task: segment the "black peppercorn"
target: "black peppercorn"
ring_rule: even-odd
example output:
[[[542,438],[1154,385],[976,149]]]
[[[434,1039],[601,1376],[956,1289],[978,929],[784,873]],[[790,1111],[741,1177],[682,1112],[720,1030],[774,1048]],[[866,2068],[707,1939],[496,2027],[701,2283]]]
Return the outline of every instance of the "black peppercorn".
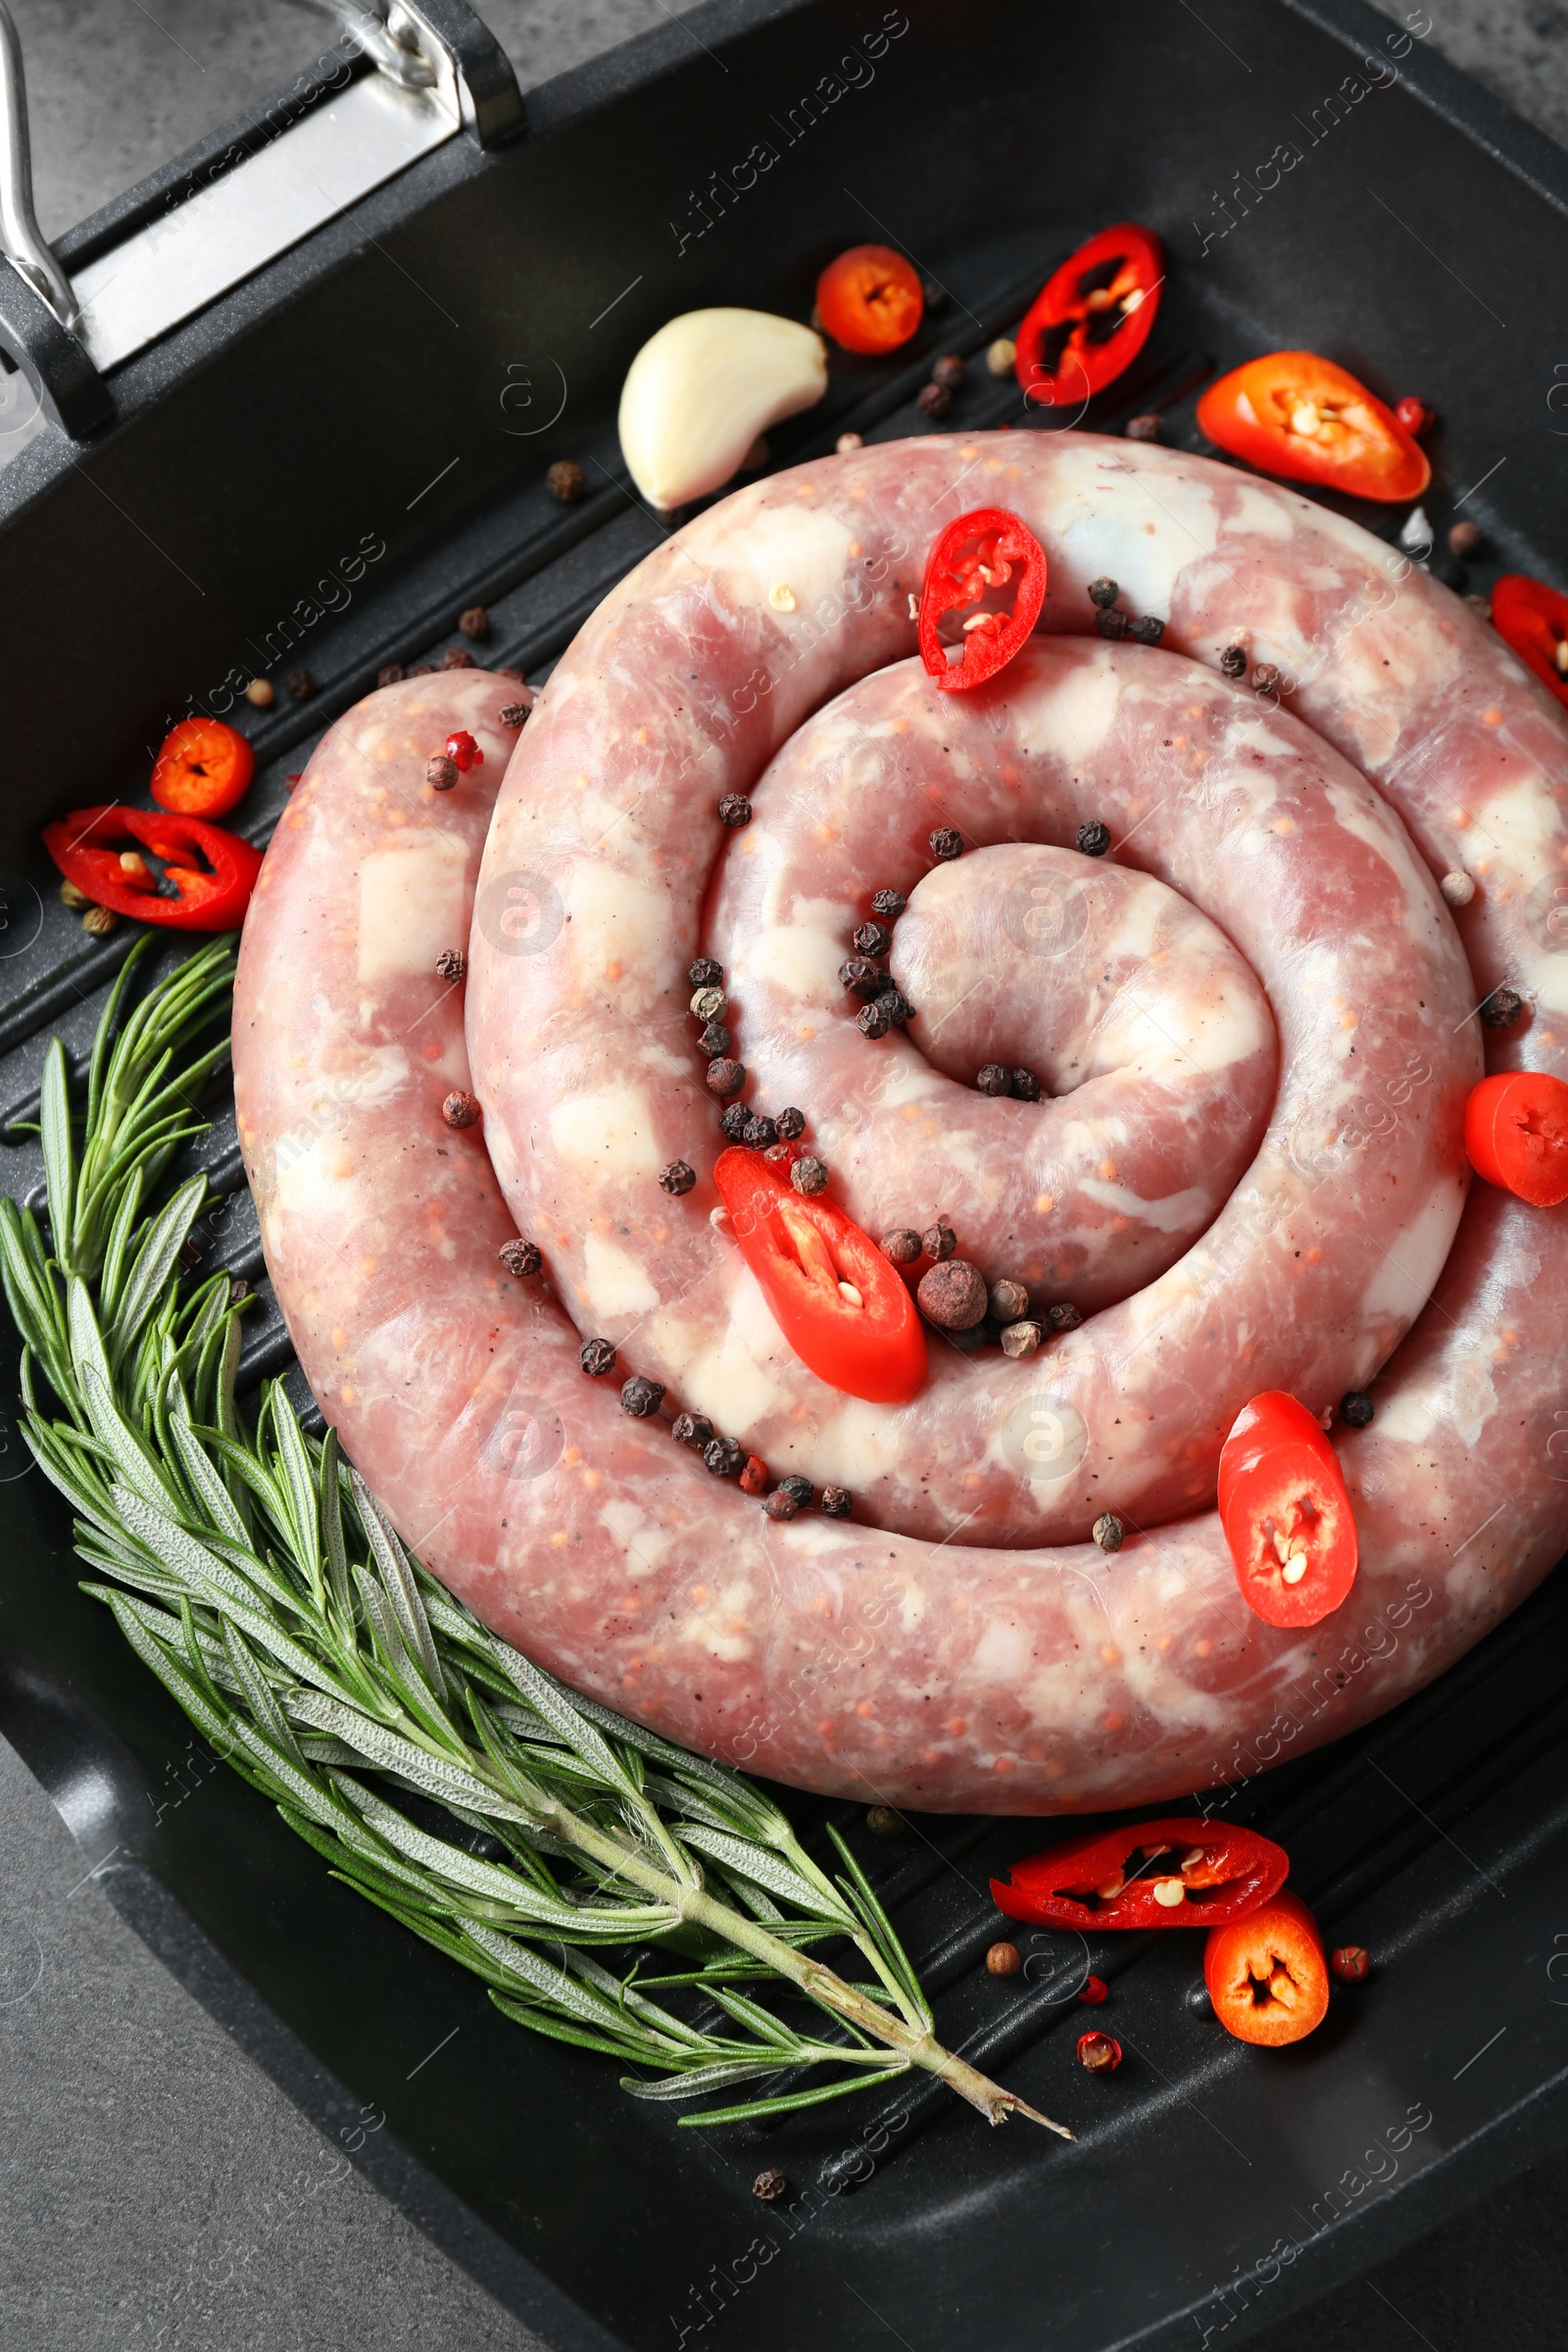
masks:
[[[683,1412],[677,1416],[671,1426],[671,1435],[678,1444],[698,1451],[704,1451],[713,1439],[712,1423],[705,1416]]]
[[[952,391],[942,383],[933,382],[926,385],[917,396],[915,404],[922,414],[933,420],[938,420],[946,416],[952,406]]]
[[[435,968],[437,976],[452,981],[461,981],[466,974],[466,956],[461,949],[446,949],[441,952],[436,960]]]
[[[1463,519],[1450,526],[1447,535],[1448,546],[1453,555],[1461,559],[1468,559],[1478,554],[1483,546],[1483,533],[1475,523],[1467,519]]]
[[[886,1036],[893,1026],[886,1000],[879,999],[863,1005],[856,1017],[858,1027],[867,1039],[878,1040]]]
[[[733,1042],[730,1030],[722,1021],[711,1021],[706,1025],[699,1037],[698,1044],[701,1053],[710,1058],[729,1056]]]
[[[710,1473],[718,1477],[734,1477],[739,1475],[747,1458],[745,1448],[732,1438],[714,1438],[704,1449],[705,1465]]]
[[[820,1500],[820,1507],[824,1515],[834,1518],[849,1518],[853,1505],[853,1497],[849,1490],[839,1485],[828,1485],[823,1488]]]
[[[766,1114],[757,1114],[750,1118],[742,1140],[746,1145],[756,1149],[764,1149],[777,1141],[777,1129],[775,1120]]]
[[[446,1096],[441,1106],[441,1114],[448,1127],[455,1130],[465,1130],[477,1124],[481,1116],[481,1108],[476,1097],[469,1090],[456,1089]]]
[[[1127,626],[1127,635],[1138,642],[1152,645],[1159,643],[1166,623],[1156,616],[1146,615],[1131,619]]]
[[[377,686],[383,688],[404,679],[405,673],[403,665],[399,663],[384,665],[377,673]]]
[[[890,1023],[896,1026],[905,1026],[913,1015],[914,1009],[902,995],[895,984],[888,980],[881,987],[875,1000],[876,1006],[885,1013]]]
[[[632,1417],[646,1418],[656,1413],[662,1401],[665,1392],[663,1386],[641,1375],[634,1375],[626,1380],[621,1389],[620,1401],[623,1410]]]
[[[1104,856],[1112,843],[1109,827],[1100,820],[1091,820],[1079,826],[1076,835],[1076,845],[1079,852],[1086,856],[1097,858]]]
[[[857,955],[846,959],[839,969],[839,982],[845,989],[869,1000],[879,993],[887,976],[862,955]]]
[[[934,362],[930,373],[932,382],[951,391],[956,390],[964,382],[966,374],[966,364],[962,357],[956,354],[947,354],[940,357]]]
[[[788,2185],[787,2178],[782,2171],[776,2168],[770,2168],[759,2174],[753,2185],[753,2194],[763,2202],[774,2202],[786,2192]]]
[[[463,648],[452,647],[444,650],[438,659],[438,668],[443,672],[476,667],[473,655]]]
[[[1068,1332],[1081,1326],[1083,1318],[1081,1313],[1073,1304],[1062,1302],[1049,1308],[1047,1319],[1054,1332]]]
[[[801,1474],[786,1474],[778,1480],[779,1491],[790,1493],[802,1507],[808,1507],[813,1499],[814,1490],[810,1481]]]
[[[1008,1073],[1002,1065],[986,1064],[978,1071],[975,1083],[977,1090],[987,1097],[1004,1097],[1008,1092]]]
[[[928,838],[928,845],[931,855],[940,860],[951,860],[961,855],[963,846],[962,837],[956,828],[946,826],[934,829]]]
[[[435,791],[444,792],[453,789],[459,781],[460,771],[456,761],[444,753],[430,757],[425,769],[425,780]]]
[[[804,1132],[806,1121],[804,1113],[796,1106],[787,1106],[777,1115],[776,1124],[778,1135],[786,1140],[794,1140]]]
[[[1505,1029],[1516,1025],[1525,1011],[1525,1000],[1519,992],[1508,986],[1502,986],[1492,992],[1481,1004],[1480,1016],[1484,1024],[1491,1028]]]
[[[717,812],[721,822],[728,828],[735,829],[743,827],[751,821],[752,806],[748,797],[738,793],[729,793],[718,804]]]
[[[1088,593],[1092,602],[1102,611],[1114,605],[1119,592],[1118,582],[1106,576],[1102,576],[1090,584]]]
[[[925,1230],[920,1237],[922,1252],[936,1262],[943,1262],[953,1257],[956,1248],[956,1239],[954,1229],[944,1220],[940,1220],[932,1227]]]
[[[1111,1554],[1119,1549],[1124,1539],[1124,1524],[1117,1514],[1106,1512],[1098,1517],[1092,1529],[1093,1540],[1102,1550]]]
[[[781,1486],[766,1497],[763,1507],[767,1516],[773,1521],[790,1521],[799,1515],[802,1506],[797,1497]]]
[[[1038,1102],[1041,1098],[1041,1088],[1038,1076],[1026,1068],[1018,1067],[1010,1072],[1010,1092],[1015,1099],[1028,1102]]]
[[[1374,1418],[1375,1410],[1372,1398],[1367,1393],[1357,1390],[1350,1390],[1342,1398],[1339,1410],[1341,1419],[1350,1428],[1360,1429],[1370,1425]]]
[[[967,1332],[981,1324],[987,1311],[988,1292],[984,1279],[973,1264],[955,1256],[928,1269],[917,1286],[916,1298],[921,1313],[932,1323],[949,1332]]]
[[[725,1109],[720,1120],[720,1130],[730,1143],[741,1143],[752,1114],[748,1106],[742,1103],[731,1103]]]
[[[884,1254],[896,1265],[913,1264],[922,1253],[921,1236],[910,1229],[898,1229],[883,1235],[879,1246]]]
[[[1127,615],[1115,609],[1103,609],[1097,613],[1096,622],[1098,632],[1103,639],[1120,640],[1126,636],[1128,624]]]
[[[794,1189],[802,1195],[809,1197],[820,1193],[826,1186],[829,1172],[824,1162],[813,1155],[807,1154],[796,1160],[791,1167],[791,1182]]]
[[[744,1083],[746,1075],[745,1065],[724,1055],[710,1061],[705,1075],[705,1081],[710,1093],[721,1100],[736,1093]]]
[[[616,1364],[616,1350],[612,1344],[603,1338],[595,1338],[584,1343],[580,1350],[580,1362],[582,1370],[591,1377],[599,1377],[613,1371]]]
[[[896,890],[885,888],[874,892],[871,902],[873,913],[887,920],[894,920],[905,911],[907,903],[904,894]]]
[[[894,1808],[883,1805],[874,1805],[867,1810],[865,1825],[869,1832],[880,1837],[892,1837],[901,1835],[906,1827],[905,1818]]]
[[[705,1023],[720,1020],[728,1007],[728,1000],[722,988],[715,985],[707,985],[696,989],[689,1001],[689,1010],[693,1016]]]
[[[1162,422],[1161,416],[1156,413],[1146,413],[1130,419],[1124,429],[1125,437],[1135,442],[1153,443],[1160,439]]]
[[[477,605],[464,611],[460,616],[458,625],[463,634],[476,641],[483,641],[490,636],[490,620],[486,609]]]
[[[501,1261],[509,1274],[520,1279],[537,1274],[542,1267],[542,1253],[534,1243],[519,1238],[503,1243],[498,1252]]]
[[[552,496],[564,503],[571,503],[583,497],[586,487],[586,478],[581,466],[571,460],[560,460],[552,464],[547,470],[546,486]]]
[[[1250,682],[1254,691],[1264,696],[1279,692],[1281,686],[1281,673],[1276,664],[1264,662],[1253,666]]]
[[[1248,668],[1248,657],[1246,649],[1239,644],[1226,647],[1219,656],[1219,666],[1222,674],[1231,679],[1240,679]]]
[[[723,976],[723,966],[711,958],[699,957],[688,966],[687,978],[693,990],[722,984]]]
[[[283,681],[286,693],[295,701],[303,701],[311,698],[317,692],[317,682],[309,669],[295,669],[285,674]]]
[[[520,730],[529,716],[532,706],[531,700],[529,703],[515,702],[503,707],[500,715],[502,723],[514,730]]]
[[[683,1160],[677,1160],[666,1165],[660,1171],[659,1184],[666,1193],[674,1197],[681,1197],[689,1193],[695,1186],[696,1176],[694,1169]]]
[[[854,933],[854,946],[859,955],[866,957],[874,957],[886,955],[891,944],[891,934],[885,925],[877,921],[865,921]]]

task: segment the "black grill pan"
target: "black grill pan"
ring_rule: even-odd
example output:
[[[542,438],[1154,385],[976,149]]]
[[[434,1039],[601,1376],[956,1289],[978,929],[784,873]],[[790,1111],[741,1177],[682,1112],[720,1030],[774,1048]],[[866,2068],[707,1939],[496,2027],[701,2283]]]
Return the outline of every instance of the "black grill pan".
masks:
[[[492,612],[491,660],[542,676],[591,609],[664,528],[628,488],[612,431],[619,377],[640,340],[674,310],[736,300],[806,316],[821,263],[862,235],[903,244],[946,293],[913,350],[891,368],[836,361],[827,406],[773,435],[775,464],[821,452],[847,425],[883,439],[924,428],[912,399],[938,350],[972,359],[955,424],[1013,420],[1015,396],[977,364],[1068,246],[1107,219],[1140,217],[1166,236],[1173,267],[1157,330],[1137,368],[1084,421],[1108,431],[1156,407],[1174,443],[1196,445],[1193,401],[1213,370],[1280,343],[1325,348],[1393,398],[1413,390],[1441,410],[1431,521],[1475,518],[1489,543],[1466,586],[1514,568],[1551,572],[1568,524],[1559,343],[1542,291],[1568,276],[1568,163],[1428,51],[1419,11],[1402,25],[1353,3],[1130,0],[1111,17],[1034,0],[888,9],[722,0],[534,94],[519,128],[492,81],[489,141],[452,140],[107,379],[115,421],[78,443],[50,430],[0,470],[0,572],[9,882],[0,936],[0,1112],[28,1117],[50,1030],[82,1054],[127,938],[86,941],[34,848],[37,822],[75,801],[140,794],[149,745],[187,708],[220,708],[229,670],[309,665],[318,693],[246,719],[259,753],[246,828],[264,839],[319,731],[392,661],[433,660],[474,601]],[[1438,1685],[1357,1737],[1193,1802],[1281,1837],[1329,1935],[1370,1946],[1378,1972],[1299,2049],[1261,2055],[1229,2041],[1195,1995],[1196,1940],[1027,1936],[1023,1977],[990,1980],[988,1876],[1042,1841],[1037,1824],[929,1817],[883,1843],[854,1808],[798,1800],[808,1831],[837,1820],[869,1867],[936,1995],[940,2031],[1082,2133],[1072,2149],[1015,2125],[998,2134],[929,2088],[705,2136],[622,2096],[610,2067],[509,2026],[475,1984],[350,1893],[200,1743],[76,1583],[66,1513],[22,1453],[7,1369],[0,1458],[0,1724],[58,1800],[126,1916],[420,2223],[561,2347],[918,2347],[971,2340],[1047,2352],[1241,2342],[1567,2140],[1568,1588],[1560,1575]],[[198,1231],[204,1257],[261,1285],[243,1379],[296,1372],[270,1298],[222,1085],[201,1153],[220,1198]],[[1125,2064],[1102,2082],[1072,2063],[1086,1969],[1106,1977]],[[189,183],[188,157],[61,243],[69,267]],[[28,1139],[0,1144],[0,1183],[25,1198],[41,1176]],[[584,466],[588,496],[562,508],[542,484],[559,456]],[[781,2205],[758,2205],[750,2182],[775,2165],[792,2184]],[[760,142],[777,160],[742,189],[733,169]]]

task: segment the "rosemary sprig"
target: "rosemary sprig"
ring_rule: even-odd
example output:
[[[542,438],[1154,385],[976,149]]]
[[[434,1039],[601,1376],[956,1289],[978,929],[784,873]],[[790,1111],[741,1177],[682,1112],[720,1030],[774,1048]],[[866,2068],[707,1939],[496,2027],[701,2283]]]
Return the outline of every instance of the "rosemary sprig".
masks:
[[[25,1435],[39,1465],[74,1507],[76,1551],[107,1581],[85,1583],[200,1732],[351,1886],[485,1981],[499,2009],[523,2026],[650,2071],[622,2079],[637,2097],[674,2100],[775,2080],[777,2088],[680,2117],[681,2124],[731,2122],[815,2104],[917,2068],[939,2075],[994,2124],[1015,2111],[1057,2127],[941,2046],[917,1977],[871,1886],[835,1831],[842,1870],[830,1878],[802,1847],[786,1815],[755,1785],[569,1691],[487,1629],[413,1558],[336,1443],[303,1430],[279,1383],[267,1383],[249,1428],[234,1403],[243,1304],[222,1273],[186,1289],[179,1259],[208,1193],[201,1173],[153,1200],[179,1147],[203,1129],[194,1102],[228,1046],[199,1042],[227,1008],[234,963],[226,946],[212,944],[135,1000],[139,946],[124,964],[95,1038],[77,1137],[69,1067],[58,1038],[46,1054],[40,1108],[49,1242],[31,1211],[0,1197],[0,1272],[21,1337]],[[847,1937],[871,1975],[858,1985],[822,1964],[810,1946]],[[805,1997],[807,2022],[794,2024],[739,1987],[749,1982]],[[679,1987],[702,1993],[697,2023],[652,1995]],[[635,1954],[651,1945],[682,1964],[656,1977]],[[620,1974],[595,1955],[621,1952]]]

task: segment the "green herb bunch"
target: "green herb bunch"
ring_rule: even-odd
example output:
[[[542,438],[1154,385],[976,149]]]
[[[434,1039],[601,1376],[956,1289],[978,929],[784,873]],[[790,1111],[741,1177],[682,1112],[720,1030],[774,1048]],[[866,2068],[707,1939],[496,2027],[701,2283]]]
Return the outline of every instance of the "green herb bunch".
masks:
[[[919,2068],[940,2076],[992,2122],[1037,2112],[941,2047],[916,1975],[861,1869],[830,1828],[841,1868],[830,1878],[804,1849],[787,1816],[755,1785],[569,1691],[482,1625],[411,1555],[336,1443],[304,1431],[279,1382],[265,1383],[252,1427],[235,1406],[243,1299],[222,1272],[188,1284],[181,1257],[209,1192],[203,1173],[166,1185],[178,1152],[204,1130],[196,1100],[224,1059],[234,959],[225,943],[206,946],[139,998],[133,983],[148,940],[127,957],[98,1029],[79,1109],[58,1037],[45,1057],[38,1126],[46,1168],[48,1239],[31,1211],[0,1197],[0,1271],[19,1333],[25,1437],[40,1466],[74,1508],[76,1551],[105,1580],[85,1583],[208,1741],[361,1893],[483,1980],[501,2011],[535,2032],[616,2057],[635,2096],[676,2100],[768,2082],[776,2087],[680,2117],[681,2124],[732,2122],[812,2105]],[[724,2022],[706,2031],[655,1994],[695,1986]],[[851,1982],[812,1956],[812,1945],[846,1938],[866,1975]],[[743,1986],[795,1996],[793,2023]]]

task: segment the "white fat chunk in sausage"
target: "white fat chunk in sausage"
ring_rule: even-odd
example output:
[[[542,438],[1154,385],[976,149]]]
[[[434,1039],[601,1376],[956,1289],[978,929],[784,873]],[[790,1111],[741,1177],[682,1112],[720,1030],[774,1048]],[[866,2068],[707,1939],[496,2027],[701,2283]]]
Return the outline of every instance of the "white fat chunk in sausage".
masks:
[[[468,845],[456,834],[428,832],[369,854],[361,861],[357,971],[361,986],[373,987],[391,980],[430,973],[441,951],[466,943],[466,896],[469,855]]]
[[[613,863],[579,861],[573,867],[566,891],[566,910],[572,961],[583,984],[607,993],[621,1014],[635,1019],[653,1009],[662,983],[674,961],[673,902],[661,881],[642,882]]]
[[[1369,1323],[1386,1314],[1405,1327],[1423,1307],[1443,1269],[1452,1238],[1455,1196],[1452,1183],[1445,1183],[1431,1195],[1414,1223],[1408,1226],[1396,1250],[1386,1253],[1364,1296],[1364,1313]]]
[[[838,918],[836,928],[781,925],[763,931],[748,946],[743,969],[746,978],[771,984],[785,994],[805,1002],[831,1002],[841,993],[836,975],[844,956],[843,910],[837,910]]]
[[[278,1219],[298,1218],[330,1221],[334,1218],[334,1195],[348,1206],[358,1207],[354,1192],[359,1162],[340,1132],[327,1132],[311,1136],[301,1130],[281,1137],[276,1150],[274,1190],[270,1205]]]
[[[549,1125],[553,1146],[564,1161],[598,1178],[632,1178],[657,1174],[661,1163],[654,1109],[646,1090],[630,1082],[618,1082],[600,1090],[573,1096],[551,1110]]]
[[[844,584],[850,565],[851,529],[826,508],[768,506],[745,517],[740,527],[720,538],[705,559],[722,596],[739,606],[762,605],[771,626],[811,643],[819,634],[824,621],[837,617],[844,605]],[[779,611],[767,602],[771,589],[787,585],[796,600],[793,612]],[[825,598],[820,613],[813,609]]]
[[[1057,759],[1071,770],[1088,764],[1103,746],[1116,716],[1123,689],[1108,661],[1079,664],[1054,683],[1051,697],[1027,698],[1020,703],[1013,735],[1018,751],[1025,756],[1046,755]]]
[[[659,1294],[640,1260],[604,1234],[589,1233],[583,1244],[583,1288],[596,1324],[604,1328],[627,1317],[646,1314],[659,1304]]]
[[[1239,483],[1228,526],[1249,536],[1286,545],[1296,536],[1296,526],[1293,516],[1275,492],[1254,487],[1243,481]]]
[[[976,1674],[1015,1688],[1024,1678],[1031,1663],[1032,1641],[1029,1633],[1017,1620],[994,1617],[987,1620],[971,1653],[970,1666]]]
[[[1082,1178],[1079,1187],[1087,1197],[1113,1213],[1136,1219],[1166,1234],[1192,1228],[1209,1206],[1209,1196],[1202,1187],[1190,1188],[1157,1200],[1145,1199],[1123,1185],[1095,1178]]]
[[[600,1522],[626,1549],[625,1573],[634,1580],[658,1569],[675,1542],[674,1532],[660,1525],[630,1497],[613,1497],[605,1503],[599,1514]]]

